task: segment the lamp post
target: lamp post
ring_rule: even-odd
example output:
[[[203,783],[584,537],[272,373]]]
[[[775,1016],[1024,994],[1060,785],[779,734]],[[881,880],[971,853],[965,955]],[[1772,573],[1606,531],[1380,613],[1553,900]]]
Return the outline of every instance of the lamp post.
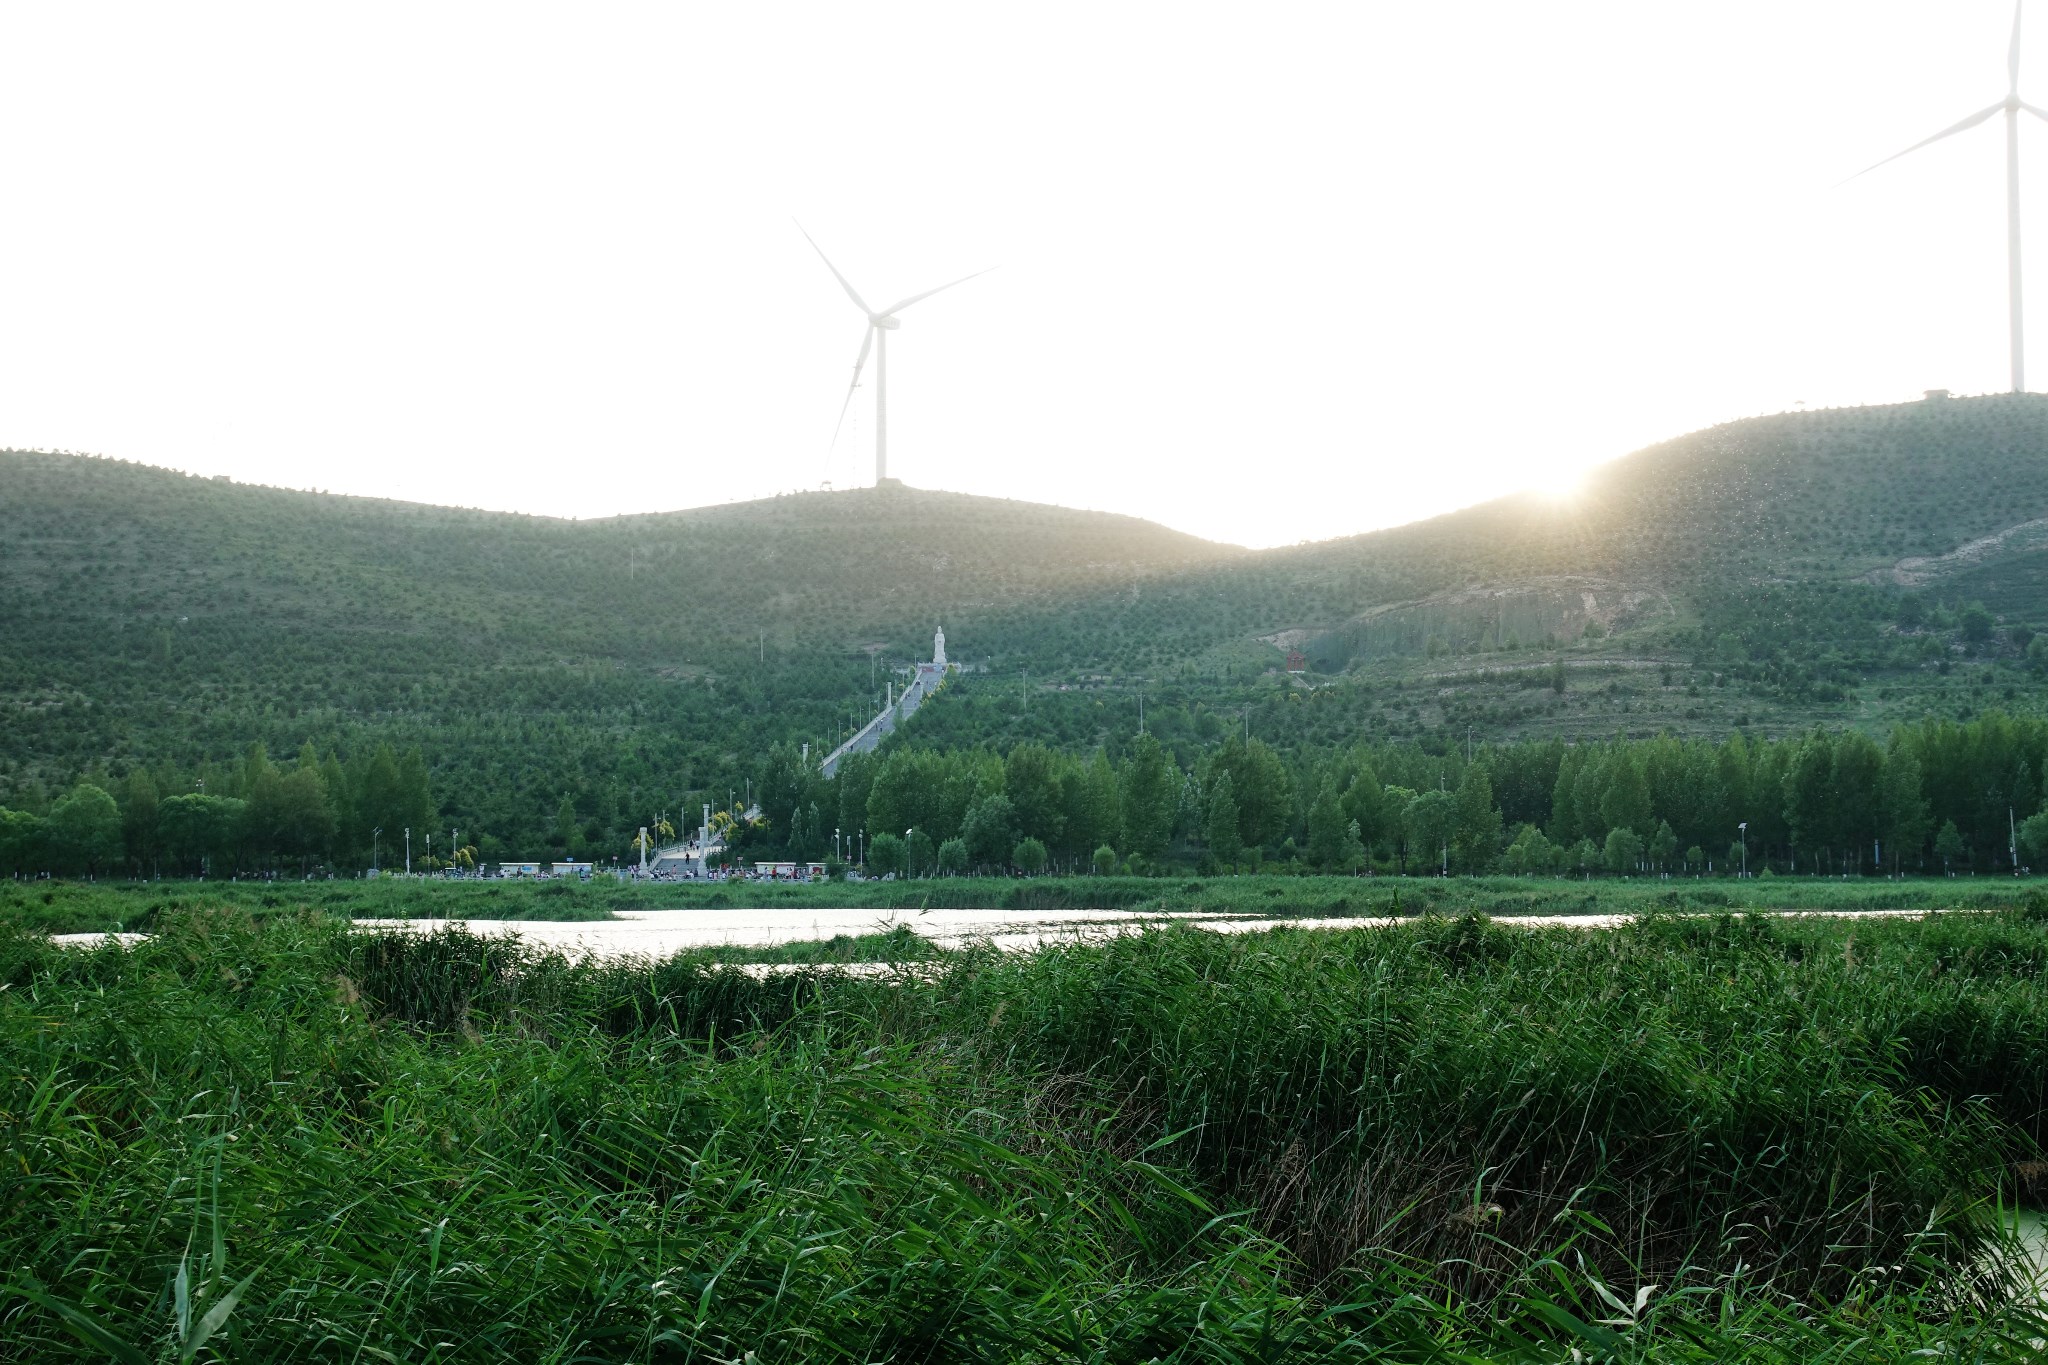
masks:
[[[375,827],[373,831],[373,864],[371,869],[373,873],[379,871],[379,852],[381,832],[381,827]]]
[[[1746,836],[1747,822],[1741,822],[1738,826],[1739,840],[1741,848],[1741,877],[1745,880],[1747,876],[1746,867]]]
[[[410,876],[410,831],[408,826],[404,828],[405,867],[405,873]]]

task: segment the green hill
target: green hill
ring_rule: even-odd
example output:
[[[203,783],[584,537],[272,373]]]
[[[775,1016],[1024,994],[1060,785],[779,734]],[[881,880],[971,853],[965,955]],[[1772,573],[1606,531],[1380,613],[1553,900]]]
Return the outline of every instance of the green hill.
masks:
[[[928,653],[932,625],[1004,615],[1244,555],[1128,517],[898,488],[797,496],[686,512],[575,522],[253,487],[101,459],[14,452],[0,455],[0,627],[11,646],[0,654],[0,801],[37,805],[36,789],[65,786],[79,773],[173,763],[184,788],[258,741],[282,756],[308,741],[349,753],[381,741],[424,750],[446,804],[474,826],[526,830],[548,821],[567,792],[590,827],[608,830],[681,805],[683,794],[743,785],[755,756],[778,737],[829,739],[866,719],[893,667]],[[224,770],[208,789],[233,789]]]
[[[596,647],[646,657],[677,648],[707,661],[758,653],[762,644],[855,646],[877,632],[910,631],[892,644],[906,648],[940,616],[998,612],[1244,555],[1131,517],[901,488],[802,494],[699,510],[578,522],[263,488],[103,460],[13,452],[0,455],[11,513],[0,539],[10,609],[48,612],[42,628],[88,635],[103,649],[107,630],[275,626],[390,640],[462,628],[463,642],[552,655]]]
[[[1691,730],[1721,732],[1740,724],[1776,734],[1815,724],[1876,727],[1925,713],[1964,714],[1991,703],[2025,711],[2039,703],[2039,678],[2025,656],[2032,628],[2048,625],[2048,397],[2007,395],[1752,418],[1663,443],[1598,469],[1568,501],[1520,494],[1410,526],[1213,564],[1137,590],[1066,603],[1055,618],[983,623],[977,633],[1011,668],[1049,677],[1074,668],[1152,689],[1148,728],[1198,744],[1218,730],[1201,711],[1251,707],[1251,729],[1279,743],[1332,744],[1358,733],[1425,738]],[[1073,744],[1087,737],[1046,704],[1028,725],[1013,716],[999,733]],[[1242,686],[1296,649],[1313,667],[1293,692]],[[921,729],[963,743],[991,730],[992,718],[951,726],[935,715]],[[1135,705],[1124,706],[1118,722],[1135,730]]]
[[[2042,691],[2029,629],[2048,624],[2048,397],[2021,395],[1791,414],[1741,421],[1662,444],[1604,467],[1568,502],[1516,495],[1412,526],[1260,554],[1204,542],[1133,518],[899,488],[806,494],[685,512],[574,522],[253,487],[94,458],[0,453],[1,803],[146,763],[185,783],[261,741],[273,752],[420,748],[446,811],[477,826],[529,834],[554,824],[565,796],[577,823],[606,835],[746,780],[771,741],[830,743],[866,717],[889,669],[922,656],[936,622],[975,670],[912,727],[908,743],[1117,745],[1144,723],[1187,760],[1225,733],[1249,729],[1286,751],[1402,735],[1436,743],[1519,735],[1880,725],[1909,715],[2037,708]],[[1303,677],[1284,672],[1290,650],[1310,661]]]
[[[1591,592],[1634,594],[1637,616],[1655,615],[1680,597],[1697,604],[1740,596],[1745,585],[1789,582],[1842,583],[1876,575],[1910,559],[1939,556],[2048,513],[2048,397],[2004,396],[1780,415],[1734,423],[1661,444],[1597,470],[1578,495],[1565,502],[1520,495],[1410,527],[1288,552],[1304,571],[1371,573],[1380,598],[1400,597],[1405,589],[1508,589],[1549,576],[1584,583]],[[1552,622],[1561,636],[1575,636],[1588,613],[1569,610]],[[2037,542],[2008,546],[1994,558],[2040,548]],[[1605,601],[1589,617],[1615,624]]]
[[[1575,496],[1561,501],[1522,493],[1409,526],[1248,557],[1179,579],[1167,595],[1193,639],[1275,636],[1308,643],[1322,666],[1422,649],[1433,630],[1455,649],[1577,640],[1592,620],[1611,633],[1667,619],[1696,623],[1702,609],[1724,616],[1760,588],[1891,583],[1943,597],[1966,589],[2001,610],[2048,615],[2048,605],[2029,592],[2048,536],[2040,526],[1951,561],[1943,556],[2048,516],[2048,396],[2004,396],[1782,415],[1737,422],[1661,444],[1596,470]]]

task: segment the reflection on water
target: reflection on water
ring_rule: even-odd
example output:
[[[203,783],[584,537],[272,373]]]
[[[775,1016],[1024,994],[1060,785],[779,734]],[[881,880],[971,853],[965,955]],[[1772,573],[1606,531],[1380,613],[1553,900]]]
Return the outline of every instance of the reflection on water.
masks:
[[[2007,1213],[2007,1223],[2021,1257],[2021,1262],[2017,1267],[2024,1279],[2026,1288],[2038,1302],[2048,1303],[2048,1213],[2039,1210],[2018,1209]]]

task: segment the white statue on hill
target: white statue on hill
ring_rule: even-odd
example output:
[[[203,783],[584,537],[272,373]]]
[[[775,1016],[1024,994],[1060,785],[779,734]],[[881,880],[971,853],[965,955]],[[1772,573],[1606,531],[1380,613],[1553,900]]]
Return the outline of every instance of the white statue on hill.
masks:
[[[947,661],[945,647],[945,636],[942,626],[935,631],[932,659],[932,664],[941,671],[945,668]]]

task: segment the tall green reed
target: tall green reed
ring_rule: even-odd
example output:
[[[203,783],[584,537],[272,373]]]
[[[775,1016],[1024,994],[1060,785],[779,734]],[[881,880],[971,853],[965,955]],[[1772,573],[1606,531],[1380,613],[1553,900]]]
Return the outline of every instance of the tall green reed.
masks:
[[[186,913],[139,948],[63,952],[0,934],[0,1237],[12,1295],[0,1309],[0,1357],[91,1356],[67,1308],[148,1359],[174,1359],[242,1277],[254,1274],[196,1354],[223,1359],[1065,1360],[1890,1359],[1934,1347],[2023,1360],[2041,1324],[1968,1268],[1990,1235],[1971,1220],[2025,1139],[2026,1092],[1953,1096],[1900,1060],[1968,1058],[1935,1027],[1955,997],[1996,998],[2020,1057],[2034,929],[2004,922],[1925,952],[1909,930],[1650,925],[1597,942],[1469,923],[1428,923],[1381,935],[1162,936],[1012,959],[985,953],[878,982],[808,972],[762,980],[697,959],[584,965],[459,934],[398,941],[314,920]],[[1891,1042],[1918,1019],[1922,1053]]]

